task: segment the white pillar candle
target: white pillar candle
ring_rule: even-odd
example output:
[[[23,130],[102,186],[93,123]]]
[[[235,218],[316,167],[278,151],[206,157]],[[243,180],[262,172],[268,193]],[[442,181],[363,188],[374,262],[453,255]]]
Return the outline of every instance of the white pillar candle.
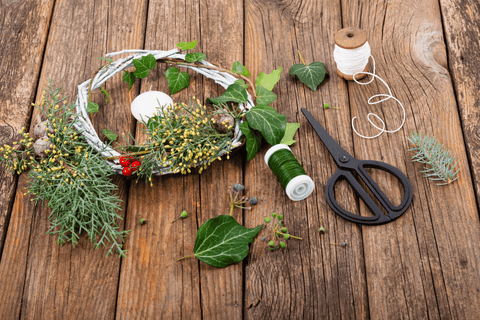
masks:
[[[139,121],[143,121],[147,122],[148,118],[152,117],[160,112],[169,105],[173,107],[173,100],[166,94],[162,92],[156,91],[148,91],[141,94],[134,99],[131,105],[131,111],[134,117]]]

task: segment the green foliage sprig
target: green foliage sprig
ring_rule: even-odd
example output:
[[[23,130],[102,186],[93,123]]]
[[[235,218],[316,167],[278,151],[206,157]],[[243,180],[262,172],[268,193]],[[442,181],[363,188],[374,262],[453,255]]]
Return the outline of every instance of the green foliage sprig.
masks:
[[[57,243],[61,245],[70,242],[73,246],[78,243],[82,232],[86,232],[95,249],[101,246],[111,246],[106,255],[116,251],[123,257],[126,251],[122,248],[124,239],[130,231],[120,231],[116,219],[123,219],[117,212],[120,208],[121,201],[114,192],[117,188],[111,181],[110,176],[114,174],[110,166],[106,165],[101,155],[87,143],[84,137],[75,130],[74,124],[78,119],[78,115],[74,113],[74,105],[63,102],[64,98],[59,97],[60,88],[53,89],[51,82],[44,94],[41,103],[36,105],[46,117],[46,136],[38,139],[33,147],[33,139],[22,129],[20,133],[24,139],[13,143],[14,147],[6,145],[0,149],[0,162],[6,163],[7,167],[19,174],[31,167],[33,169],[28,172],[29,182],[27,194],[33,194],[32,201],[46,203],[51,210],[49,217],[50,225],[48,233],[58,236]],[[34,146],[41,146],[46,147],[35,155]]]
[[[175,173],[187,174],[192,172],[193,168],[198,167],[200,173],[216,160],[221,160],[219,154],[222,150],[226,150],[228,159],[232,146],[231,141],[234,134],[233,129],[234,119],[240,116],[239,110],[228,105],[214,106],[214,111],[208,112],[206,105],[202,106],[199,100],[194,97],[187,103],[178,103],[173,106],[169,106],[155,116],[149,119],[143,132],[148,136],[147,141],[143,144],[138,144],[132,136],[133,141],[123,148],[127,151],[133,151],[136,155],[143,154],[142,162],[137,172],[138,178],[145,177],[151,182],[152,171],[167,167],[173,168]],[[232,120],[217,124],[217,115],[226,115],[230,116]],[[225,133],[221,133],[216,129],[215,124],[225,128]]]
[[[443,181],[437,185],[443,185],[450,184],[458,178],[457,174],[461,169],[456,170],[457,164],[454,157],[452,156],[451,151],[447,149],[432,136],[427,135],[423,138],[422,133],[417,132],[413,132],[408,140],[415,146],[408,151],[414,151],[415,155],[412,157],[412,161],[419,162],[425,164],[424,169],[422,172],[426,178],[435,181]]]

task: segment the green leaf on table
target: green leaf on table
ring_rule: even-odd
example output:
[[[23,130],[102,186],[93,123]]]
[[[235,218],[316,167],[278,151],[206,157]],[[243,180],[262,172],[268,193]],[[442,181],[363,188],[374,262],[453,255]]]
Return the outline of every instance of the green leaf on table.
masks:
[[[193,49],[195,48],[197,44],[197,40],[195,40],[191,42],[181,42],[177,43],[177,47],[181,50],[186,50]]]
[[[98,112],[99,108],[99,105],[96,103],[89,101],[87,104],[87,112],[90,113],[94,113]]]
[[[262,138],[256,134],[253,130],[251,130],[248,124],[246,121],[240,124],[240,128],[243,134],[245,134],[246,138],[247,162],[248,161],[254,158],[258,151],[261,144]]]
[[[101,87],[99,87],[100,89],[105,95],[107,99],[107,104],[110,103],[109,92],[108,94],[107,90]]]
[[[248,87],[248,85],[243,79],[239,79],[235,81],[234,84],[237,84],[245,89],[249,88]]]
[[[287,122],[286,116],[278,113],[275,109],[269,106],[265,105],[257,105],[249,110],[246,114],[246,119],[251,128],[260,131],[267,142],[272,146],[277,144],[281,141],[284,136]]]
[[[155,57],[151,54],[147,54],[149,55],[144,56],[139,59],[133,59],[133,63],[136,69],[133,73],[138,78],[144,78],[148,76],[150,71],[150,70],[154,69],[156,65],[156,61]]]
[[[130,91],[132,87],[136,80],[136,78],[133,72],[125,71],[122,78],[123,81],[128,83],[129,87],[129,89]]]
[[[318,86],[324,79],[327,72],[324,63],[320,62],[311,62],[308,66],[303,64],[295,64],[291,67],[289,71],[289,75],[297,75],[297,76],[301,82],[308,86],[311,90],[316,91]]]
[[[111,141],[115,141],[118,137],[119,136],[112,131],[107,129],[102,129],[103,134]]]
[[[267,89],[271,91],[280,78],[282,68],[281,66],[277,69],[272,71],[272,73],[268,74],[261,72],[260,73],[257,78],[256,81],[255,85],[261,85]]]
[[[198,61],[207,59],[206,58],[206,54],[205,54],[201,52],[196,52],[198,53],[189,53],[185,55],[185,60],[188,62],[192,63]]]
[[[250,73],[246,68],[246,67],[242,65],[239,61],[235,61],[232,68],[232,72],[238,74],[248,77],[250,77]]]
[[[181,72],[175,67],[171,67],[166,70],[165,75],[167,79],[170,92],[170,94],[173,94],[181,90],[189,85],[190,77],[186,72]]]
[[[263,224],[251,229],[240,225],[231,215],[222,215],[208,220],[200,226],[197,232],[194,249],[194,256],[200,260],[212,266],[222,268],[232,264],[241,262],[248,254],[249,250],[249,244],[252,243],[254,238],[262,228]]]
[[[285,134],[280,143],[282,144],[291,145],[297,141],[295,140],[293,140],[293,138],[300,125],[299,123],[287,123],[286,127]]]
[[[270,91],[261,85],[257,85],[256,88],[256,100],[257,104],[262,105],[268,105],[277,99],[277,95],[274,93]]]
[[[217,105],[231,101],[231,102],[242,103],[246,103],[247,101],[247,92],[245,88],[238,84],[234,83],[228,87],[224,94],[216,98],[207,98],[207,102]]]

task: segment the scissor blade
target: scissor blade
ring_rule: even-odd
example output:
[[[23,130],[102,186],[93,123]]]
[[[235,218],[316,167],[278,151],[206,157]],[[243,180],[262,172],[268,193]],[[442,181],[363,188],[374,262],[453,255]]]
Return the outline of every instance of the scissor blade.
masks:
[[[342,167],[344,162],[340,159],[346,159],[342,157],[346,157],[347,161],[353,158],[348,152],[344,150],[312,115],[309,111],[303,108],[301,110],[315,131],[329,151],[339,167]]]

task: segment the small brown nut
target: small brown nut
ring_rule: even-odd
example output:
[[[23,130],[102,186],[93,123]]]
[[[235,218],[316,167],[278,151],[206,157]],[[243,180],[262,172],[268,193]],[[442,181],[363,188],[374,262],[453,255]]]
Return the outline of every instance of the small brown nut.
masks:
[[[47,156],[46,155],[45,151],[50,147],[51,143],[48,139],[48,137],[44,136],[44,137],[37,139],[34,145],[35,154],[42,158],[44,158]]]
[[[213,118],[215,119],[214,127],[218,132],[223,134],[230,130],[227,128],[234,125],[234,118],[229,114],[225,112],[226,113],[221,113],[215,114]]]

